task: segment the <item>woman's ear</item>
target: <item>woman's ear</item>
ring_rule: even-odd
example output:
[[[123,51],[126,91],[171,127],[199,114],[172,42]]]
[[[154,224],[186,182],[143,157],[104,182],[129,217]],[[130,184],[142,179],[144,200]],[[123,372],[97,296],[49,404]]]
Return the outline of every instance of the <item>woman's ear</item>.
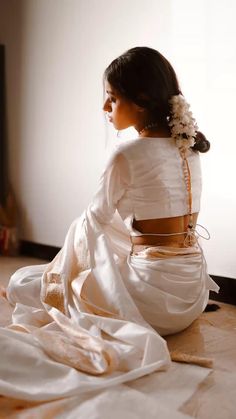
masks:
[[[144,112],[145,110],[146,109],[136,104],[134,104],[135,106],[136,111],[139,112]]]
[[[144,112],[146,110],[144,108],[140,107],[138,107],[138,112]]]
[[[140,102],[140,103],[144,102],[142,103],[148,103],[148,99],[149,99],[147,95],[143,93],[141,93],[138,95],[138,99]],[[136,105],[136,109],[138,112],[142,112],[146,111],[146,108],[142,106],[138,105]]]

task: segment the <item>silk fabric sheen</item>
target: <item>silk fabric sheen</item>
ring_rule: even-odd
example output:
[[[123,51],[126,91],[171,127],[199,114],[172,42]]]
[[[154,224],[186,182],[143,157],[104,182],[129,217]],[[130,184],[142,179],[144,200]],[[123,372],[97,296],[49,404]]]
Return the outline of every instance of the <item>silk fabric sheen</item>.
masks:
[[[166,218],[184,215],[188,213],[188,199],[183,169],[183,162],[178,149],[175,145],[173,138],[141,138],[128,141],[118,146],[116,151],[111,156],[101,177],[98,190],[94,197],[91,209],[101,223],[108,223],[117,207],[119,213],[131,234],[137,235],[141,234],[133,230],[132,223],[134,217],[136,220],[145,219]],[[198,153],[189,150],[187,157],[191,173],[192,193],[192,213],[199,212],[202,185],[200,159]]]
[[[136,234],[126,221],[144,214],[144,205],[139,205],[138,192],[134,184],[133,169],[128,165],[130,161],[126,154],[131,142],[111,157],[101,178],[98,192],[93,201],[79,218],[73,222],[67,234],[63,248],[50,264],[23,268],[17,271],[11,278],[7,292],[9,301],[15,306],[12,318],[12,324],[0,329],[1,362],[0,367],[0,394],[32,400],[49,400],[123,383],[158,370],[167,369],[170,365],[170,358],[166,343],[161,335],[177,332],[185,328],[204,310],[210,289],[217,291],[218,287],[207,274],[204,256],[198,244],[193,247],[183,249],[149,247],[131,256],[129,233]],[[147,208],[146,219],[153,213],[154,198],[152,187]],[[127,196],[137,198],[128,211]],[[143,189],[141,201],[149,196]],[[161,177],[163,183],[166,176],[164,168]],[[157,207],[161,207],[161,200],[157,197]],[[165,216],[170,216],[171,204]],[[179,182],[183,181],[179,169]],[[121,211],[122,220],[116,210]],[[159,163],[159,153],[155,159]],[[155,151],[156,144],[151,149]]]

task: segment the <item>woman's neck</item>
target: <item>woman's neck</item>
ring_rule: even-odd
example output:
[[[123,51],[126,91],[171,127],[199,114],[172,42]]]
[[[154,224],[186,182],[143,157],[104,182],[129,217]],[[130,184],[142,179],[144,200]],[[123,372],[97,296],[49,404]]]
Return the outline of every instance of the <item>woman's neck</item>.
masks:
[[[157,127],[159,128],[148,129],[143,132],[140,136],[140,138],[151,137],[155,137],[168,138],[171,136],[171,132],[169,127]]]
[[[145,118],[141,118],[137,120],[137,125],[134,125],[134,127],[138,133],[140,138],[151,137],[156,137],[169,138],[171,135],[171,131],[167,120],[160,120],[152,121],[148,122],[148,118],[146,116],[146,121],[145,123]]]

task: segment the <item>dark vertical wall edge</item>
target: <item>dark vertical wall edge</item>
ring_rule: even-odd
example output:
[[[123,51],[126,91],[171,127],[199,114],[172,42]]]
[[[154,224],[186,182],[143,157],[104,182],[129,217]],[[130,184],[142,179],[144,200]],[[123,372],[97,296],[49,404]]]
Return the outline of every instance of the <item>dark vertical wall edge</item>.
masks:
[[[0,206],[4,206],[6,202],[7,188],[7,169],[6,136],[6,106],[5,99],[6,101],[5,88],[5,46],[0,43]]]

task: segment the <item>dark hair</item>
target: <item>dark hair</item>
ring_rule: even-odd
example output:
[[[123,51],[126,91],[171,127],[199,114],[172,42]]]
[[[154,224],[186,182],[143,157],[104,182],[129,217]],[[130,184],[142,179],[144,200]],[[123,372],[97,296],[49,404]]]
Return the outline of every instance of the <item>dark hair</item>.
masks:
[[[154,49],[147,47],[136,47],[128,50],[111,62],[104,72],[104,81],[107,80],[121,95],[130,100],[139,106],[145,108],[148,112],[151,122],[155,121],[161,124],[166,124],[171,112],[169,101],[173,95],[182,94],[179,85],[175,71],[167,59],[161,53]],[[204,152],[208,150],[210,144],[202,133],[197,133],[195,145],[191,148],[196,151]]]
[[[192,148],[193,150],[202,152],[203,153],[207,152],[210,148],[210,142],[208,141],[203,133],[199,131],[197,131],[197,134],[195,138],[195,143],[193,147]]]

